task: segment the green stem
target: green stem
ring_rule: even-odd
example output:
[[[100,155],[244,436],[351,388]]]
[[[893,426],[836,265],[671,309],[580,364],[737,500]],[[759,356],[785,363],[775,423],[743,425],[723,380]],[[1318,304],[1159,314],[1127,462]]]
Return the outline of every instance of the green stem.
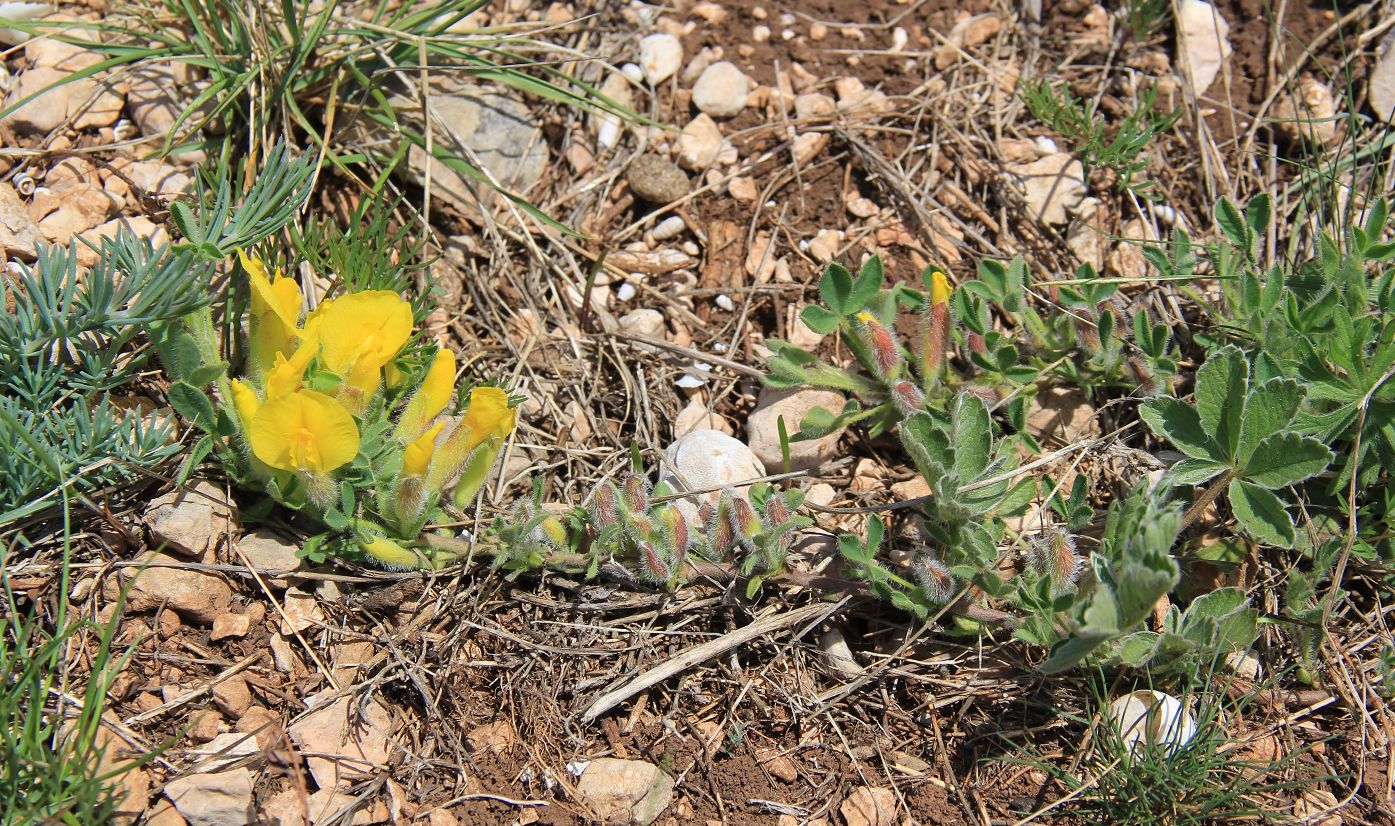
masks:
[[[1213,503],[1220,494],[1236,476],[1238,472],[1233,468],[1228,470],[1212,481],[1205,491],[1194,502],[1183,515],[1181,529],[1184,530],[1195,521],[1208,506]]]

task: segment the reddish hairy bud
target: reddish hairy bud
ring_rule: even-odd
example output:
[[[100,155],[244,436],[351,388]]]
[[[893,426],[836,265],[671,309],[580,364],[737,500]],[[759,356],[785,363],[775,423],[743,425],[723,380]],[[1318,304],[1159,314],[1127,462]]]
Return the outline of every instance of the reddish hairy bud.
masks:
[[[892,386],[891,397],[893,403],[902,416],[907,418],[923,409],[925,402],[925,398],[922,392],[911,381],[903,380]]]
[[[902,362],[902,357],[894,335],[876,316],[864,310],[856,315],[861,328],[862,336],[870,352],[879,375],[884,379],[890,379],[898,373]]]
[[[920,558],[912,566],[911,571],[924,592],[928,601],[935,605],[943,605],[949,602],[957,591],[958,579],[940,559],[928,555]]]

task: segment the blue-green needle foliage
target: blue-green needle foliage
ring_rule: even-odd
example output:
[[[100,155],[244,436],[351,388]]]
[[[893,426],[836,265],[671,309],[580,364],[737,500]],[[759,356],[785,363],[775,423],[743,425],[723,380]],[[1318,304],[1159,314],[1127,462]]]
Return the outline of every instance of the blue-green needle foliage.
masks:
[[[185,242],[158,246],[123,229],[100,244],[96,263],[86,271],[79,267],[77,241],[67,247],[40,246],[35,262],[4,281],[7,309],[0,313],[0,527],[53,506],[60,492],[70,486],[81,495],[124,481],[183,452],[172,424],[149,418],[119,402],[139,373],[151,366],[147,334],[168,359],[170,333],[176,322],[209,305],[215,265],[233,251],[282,230],[307,197],[311,167],[277,147],[251,187],[236,186],[227,174],[200,189],[191,204],[182,204],[172,214]]]

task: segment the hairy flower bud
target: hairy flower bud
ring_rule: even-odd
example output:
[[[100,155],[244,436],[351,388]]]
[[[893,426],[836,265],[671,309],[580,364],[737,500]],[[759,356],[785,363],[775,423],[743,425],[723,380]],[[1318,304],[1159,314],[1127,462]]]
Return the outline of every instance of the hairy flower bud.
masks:
[[[891,399],[898,412],[904,417],[908,418],[914,414],[923,410],[925,402],[925,396],[911,381],[903,380],[893,385],[891,392]]]
[[[937,381],[944,365],[949,342],[950,325],[949,300],[952,290],[945,275],[937,271],[931,275],[929,300],[922,313],[919,332],[920,337],[919,368],[926,387]]]
[[[875,315],[867,311],[862,311],[856,316],[863,339],[869,349],[876,368],[881,378],[891,380],[900,370],[902,358],[895,336]]]
[[[721,492],[717,507],[708,509],[710,513],[705,528],[710,551],[717,556],[723,556],[733,548],[737,541],[737,534],[733,527],[731,518],[732,504],[732,494],[728,489]]]
[[[687,521],[677,507],[671,505],[659,511],[659,516],[664,526],[664,532],[673,558],[680,564],[685,561],[691,541],[690,533]]]
[[[640,555],[640,569],[642,578],[648,581],[656,583],[668,583],[672,575],[671,567],[652,543],[646,541],[639,543]]]
[[[624,497],[626,506],[635,513],[645,513],[649,508],[650,487],[648,481],[642,477],[632,473],[624,480]]]
[[[754,539],[765,532],[765,528],[758,516],[747,500],[739,496],[732,498],[732,505],[729,515],[732,529],[739,539],[744,542]]]
[[[911,572],[924,592],[928,601],[935,605],[944,605],[952,599],[958,588],[958,579],[940,559],[926,554],[912,564]]]
[[[1038,536],[1031,542],[1028,558],[1029,566],[1039,575],[1049,578],[1056,593],[1066,592],[1073,588],[1078,578],[1081,566],[1081,559],[1077,556],[1074,538],[1064,530],[1057,528]]]
[[[765,502],[765,512],[769,527],[775,528],[789,521],[791,516],[788,506],[779,495],[772,495]]]
[[[598,485],[593,494],[589,511],[593,525],[599,531],[616,524],[620,522],[619,496],[612,482],[605,480]]]

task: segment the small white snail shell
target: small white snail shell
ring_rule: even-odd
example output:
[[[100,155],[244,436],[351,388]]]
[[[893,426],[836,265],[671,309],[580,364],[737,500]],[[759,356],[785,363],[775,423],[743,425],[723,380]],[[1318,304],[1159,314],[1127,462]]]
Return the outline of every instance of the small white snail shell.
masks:
[[[17,193],[25,197],[31,196],[35,191],[37,183],[29,173],[25,171],[19,171],[11,179],[11,183]]]
[[[1147,744],[1162,745],[1170,756],[1196,735],[1196,720],[1177,698],[1162,692],[1150,690],[1139,690],[1115,699],[1110,705],[1109,714],[1112,723],[1133,756]]]

